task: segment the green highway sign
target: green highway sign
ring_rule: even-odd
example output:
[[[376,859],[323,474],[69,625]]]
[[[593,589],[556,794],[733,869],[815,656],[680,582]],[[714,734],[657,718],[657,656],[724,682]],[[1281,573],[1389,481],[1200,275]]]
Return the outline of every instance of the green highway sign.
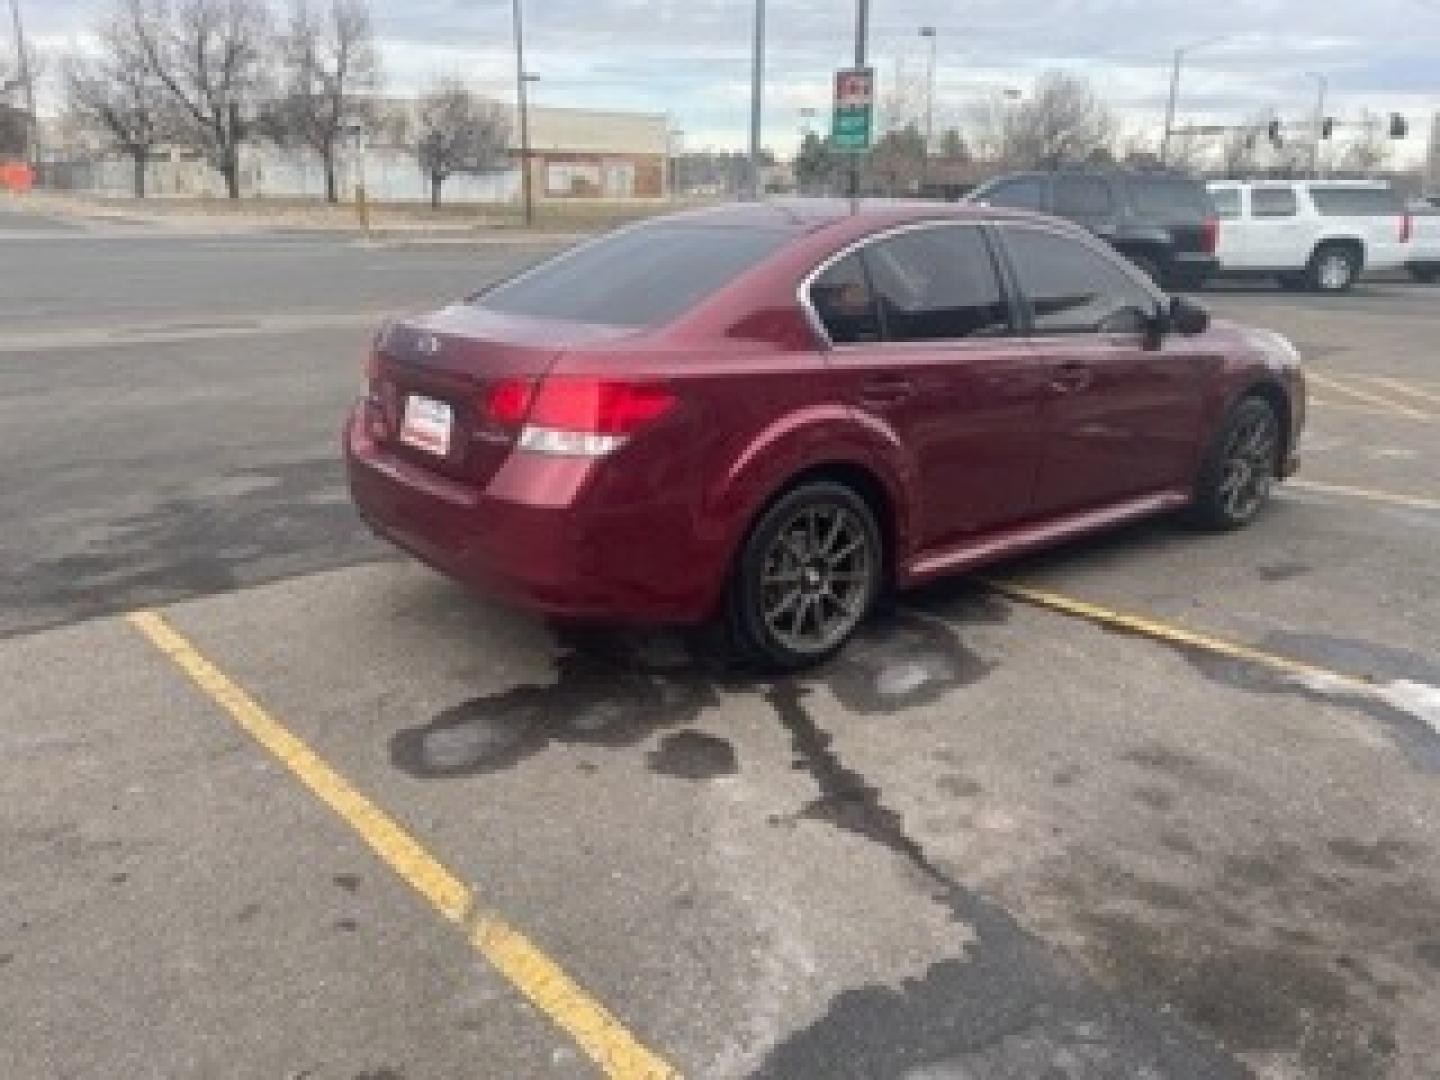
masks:
[[[838,70],[835,77],[835,91],[831,133],[832,149],[844,152],[865,152],[870,148],[872,139],[873,99],[874,71],[869,67]]]

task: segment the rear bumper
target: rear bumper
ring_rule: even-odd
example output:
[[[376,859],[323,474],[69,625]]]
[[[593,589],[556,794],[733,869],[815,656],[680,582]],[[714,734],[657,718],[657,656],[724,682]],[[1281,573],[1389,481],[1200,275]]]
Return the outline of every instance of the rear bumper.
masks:
[[[1196,276],[1212,276],[1220,271],[1220,261],[1215,255],[1201,252],[1172,252],[1170,260],[1170,264],[1173,269]]]
[[[360,515],[376,534],[472,589],[515,606],[553,617],[648,623],[689,623],[705,618],[718,594],[718,585],[695,572],[676,573],[676,537],[664,527],[664,512],[633,504],[620,512],[597,506],[589,488],[594,461],[517,454],[483,487],[443,477],[390,453],[371,438],[357,410],[345,424],[344,447],[351,498]]]

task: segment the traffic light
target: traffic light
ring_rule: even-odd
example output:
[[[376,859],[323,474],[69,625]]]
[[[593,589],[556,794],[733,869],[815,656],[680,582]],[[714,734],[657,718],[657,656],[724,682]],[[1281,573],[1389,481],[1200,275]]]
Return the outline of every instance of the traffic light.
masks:
[[[1331,139],[1335,123],[1333,118],[1327,117],[1323,119],[1321,127],[1321,138],[1325,140]]]
[[[1268,125],[1268,138],[1272,145],[1278,148],[1283,144],[1281,129],[1281,122],[1277,119],[1272,119]]]
[[[1392,139],[1403,139],[1407,137],[1408,131],[1408,123],[1405,117],[1399,113],[1392,113],[1390,118],[1389,131],[1389,137]]]

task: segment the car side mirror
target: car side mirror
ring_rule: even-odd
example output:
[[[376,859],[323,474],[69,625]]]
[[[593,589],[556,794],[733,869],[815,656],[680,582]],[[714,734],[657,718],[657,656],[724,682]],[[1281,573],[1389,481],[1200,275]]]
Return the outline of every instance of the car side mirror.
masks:
[[[1210,315],[1207,308],[1190,298],[1178,295],[1171,298],[1168,321],[1171,329],[1184,336],[1194,336],[1204,333],[1210,326]]]

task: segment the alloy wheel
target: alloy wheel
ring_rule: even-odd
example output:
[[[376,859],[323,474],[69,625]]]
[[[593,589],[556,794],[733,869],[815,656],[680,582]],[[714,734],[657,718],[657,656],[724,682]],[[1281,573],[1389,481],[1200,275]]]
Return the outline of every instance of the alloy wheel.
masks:
[[[1257,513],[1268,497],[1273,484],[1278,436],[1278,427],[1273,413],[1267,409],[1249,414],[1235,429],[1226,446],[1219,490],[1220,504],[1225,514],[1233,521],[1247,521]]]
[[[799,654],[811,655],[825,652],[847,636],[864,615],[876,575],[876,559],[866,527],[857,514],[841,504],[810,505],[798,511],[778,532],[762,559],[760,609],[767,629],[784,647]]]

